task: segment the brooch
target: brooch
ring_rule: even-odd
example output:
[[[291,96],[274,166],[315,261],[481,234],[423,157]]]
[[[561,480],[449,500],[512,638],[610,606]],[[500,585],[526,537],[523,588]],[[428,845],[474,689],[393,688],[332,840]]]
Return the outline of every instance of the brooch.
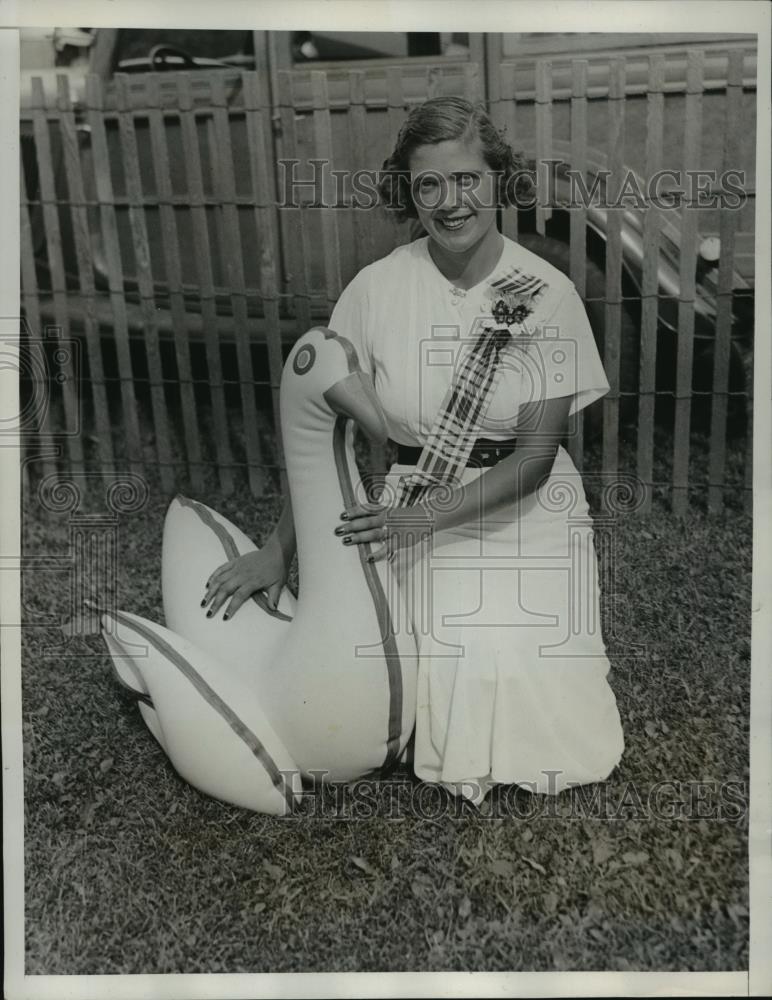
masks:
[[[536,301],[548,286],[541,279],[512,268],[509,272],[489,284],[488,295],[492,300],[491,313],[497,324],[504,324],[508,326],[522,324],[526,318],[532,314]]]
[[[533,311],[532,306],[519,295],[511,294],[507,294],[495,300],[491,308],[491,313],[497,324],[504,324],[508,326],[515,324],[521,324]]]

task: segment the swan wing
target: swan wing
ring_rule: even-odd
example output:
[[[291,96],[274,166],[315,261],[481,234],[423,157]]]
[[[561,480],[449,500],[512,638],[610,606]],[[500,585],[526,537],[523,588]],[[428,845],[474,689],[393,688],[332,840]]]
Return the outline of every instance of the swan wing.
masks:
[[[296,610],[296,600],[286,587],[282,590],[276,611],[270,609],[262,592],[252,595],[229,621],[223,619],[227,601],[213,618],[207,618],[207,609],[200,607],[208,578],[215,569],[234,557],[257,550],[257,546],[234,524],[215,510],[198,501],[179,495],[168,506],[164,524],[162,555],[162,592],[165,622],[168,628],[226,662],[241,665],[247,661],[258,674],[272,661],[278,645],[285,639]]]

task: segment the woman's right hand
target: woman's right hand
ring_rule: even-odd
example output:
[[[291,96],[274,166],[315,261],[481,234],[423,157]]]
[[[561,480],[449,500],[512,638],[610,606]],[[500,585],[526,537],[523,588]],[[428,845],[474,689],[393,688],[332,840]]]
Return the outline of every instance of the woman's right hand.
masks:
[[[214,570],[206,584],[206,591],[201,607],[211,604],[206,616],[213,617],[222,605],[231,599],[223,618],[228,620],[254,592],[261,590],[265,592],[269,606],[275,609],[282,590],[288,579],[288,572],[281,546],[275,535],[271,535],[262,549],[239,556],[223,564]]]

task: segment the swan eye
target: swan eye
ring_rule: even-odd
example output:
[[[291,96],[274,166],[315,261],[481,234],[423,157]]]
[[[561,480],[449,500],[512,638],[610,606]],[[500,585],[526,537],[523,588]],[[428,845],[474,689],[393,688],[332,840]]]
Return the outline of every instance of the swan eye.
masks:
[[[306,345],[299,350],[293,362],[293,369],[296,374],[302,375],[309,371],[313,365],[316,357],[316,351],[312,345]]]

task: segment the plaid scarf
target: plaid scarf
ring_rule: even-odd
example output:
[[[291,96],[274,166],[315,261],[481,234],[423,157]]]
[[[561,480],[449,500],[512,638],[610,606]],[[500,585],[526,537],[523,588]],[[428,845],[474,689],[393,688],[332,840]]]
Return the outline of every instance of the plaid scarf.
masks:
[[[413,473],[401,479],[395,507],[412,506],[427,496],[433,486],[452,485],[466,466],[499,376],[498,370],[500,353],[512,337],[511,325],[521,326],[532,312],[536,301],[549,286],[538,278],[513,268],[502,277],[489,283],[488,296],[492,298],[491,315],[476,322],[483,327],[466,358],[455,373]]]

